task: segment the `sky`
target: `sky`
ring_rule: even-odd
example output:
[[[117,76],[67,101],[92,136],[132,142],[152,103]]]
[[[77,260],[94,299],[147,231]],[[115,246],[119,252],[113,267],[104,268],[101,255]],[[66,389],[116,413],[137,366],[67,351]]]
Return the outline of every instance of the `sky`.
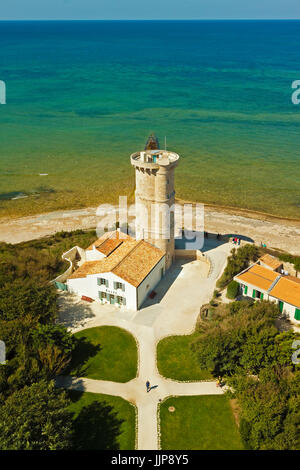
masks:
[[[12,0],[6,1],[2,0],[0,10],[0,20],[25,19],[134,19],[260,19],[300,19],[300,0],[294,0]]]

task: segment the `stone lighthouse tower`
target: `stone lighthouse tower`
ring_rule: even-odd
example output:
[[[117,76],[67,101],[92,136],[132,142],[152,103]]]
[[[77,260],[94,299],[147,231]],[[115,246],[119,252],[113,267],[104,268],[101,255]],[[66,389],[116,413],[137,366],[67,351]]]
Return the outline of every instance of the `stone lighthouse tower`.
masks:
[[[179,157],[176,153],[164,150],[160,150],[157,139],[152,135],[148,140],[144,151],[137,152],[131,155],[131,164],[135,167],[136,183],[135,201],[136,205],[136,239],[143,239],[161,249],[166,253],[166,270],[170,267],[174,259],[175,242],[174,241],[174,205],[175,201],[174,178],[174,170],[178,163]]]

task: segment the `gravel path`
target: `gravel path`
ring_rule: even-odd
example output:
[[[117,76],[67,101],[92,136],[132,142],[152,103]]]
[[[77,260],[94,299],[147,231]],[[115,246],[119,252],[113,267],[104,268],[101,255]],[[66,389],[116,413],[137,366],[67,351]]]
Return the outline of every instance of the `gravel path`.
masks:
[[[168,335],[176,335],[189,334],[193,331],[199,312],[199,308],[211,298],[216,281],[223,269],[228,255],[231,248],[230,244],[223,244],[206,252],[212,261],[213,269],[208,276],[208,267],[206,263],[199,261],[185,262],[176,262],[158,288],[157,300],[150,301],[138,312],[118,309],[113,306],[96,303],[85,305],[76,296],[65,293],[60,296],[60,321],[75,332],[85,328],[106,325],[117,326],[125,329],[134,335],[137,341],[139,352],[139,362],[138,377],[124,384],[84,378],[57,377],[57,385],[61,387],[120,396],[136,405],[138,412],[138,450],[153,450],[158,449],[158,436],[157,407],[160,401],[169,396],[186,395],[207,395],[224,393],[221,389],[217,387],[215,382],[194,382],[190,383],[178,382],[162,377],[157,370],[156,359],[156,347],[159,340]],[[147,380],[158,386],[147,394],[145,385]]]

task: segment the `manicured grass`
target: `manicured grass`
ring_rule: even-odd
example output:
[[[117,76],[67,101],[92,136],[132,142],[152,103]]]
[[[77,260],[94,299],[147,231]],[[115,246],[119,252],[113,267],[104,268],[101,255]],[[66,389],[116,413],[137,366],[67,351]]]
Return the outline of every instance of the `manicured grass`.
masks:
[[[74,414],[75,435],[79,435],[82,445],[88,449],[92,449],[105,450],[111,449],[130,450],[134,450],[135,446],[135,407],[130,403],[122,398],[103,394],[98,394],[86,392],[68,391],[68,394],[72,402],[69,408]],[[104,413],[98,414],[98,417],[92,416],[93,411],[91,408],[91,420],[85,417],[90,414],[85,415],[84,419],[80,419],[80,413],[84,407],[89,407],[96,402],[104,408]],[[107,405],[113,408],[112,412],[117,414],[116,419],[124,422],[116,425],[114,418],[107,412]],[[94,425],[98,429],[91,429]],[[107,418],[107,422],[103,416]],[[93,437],[91,441],[91,434]]]
[[[235,422],[228,398],[224,396],[215,395],[217,396],[211,396],[171,397],[161,404],[160,409],[161,431],[161,448],[164,450],[239,450],[243,448],[238,429]],[[168,410],[169,406],[174,406],[175,410],[173,413]]]
[[[102,380],[108,380],[118,382],[126,382],[136,377],[137,373],[137,365],[138,357],[136,341],[132,335],[126,331],[120,328],[111,326],[102,326],[83,330],[75,334],[76,338],[80,341],[73,353],[71,365],[68,370],[68,374]]]
[[[158,369],[161,375],[165,377],[183,381],[194,380],[208,380],[212,378],[211,372],[200,368],[195,355],[192,351],[190,347],[191,342],[195,339],[195,334],[191,335],[181,336],[174,336],[165,338],[158,343],[157,350],[157,359]]]

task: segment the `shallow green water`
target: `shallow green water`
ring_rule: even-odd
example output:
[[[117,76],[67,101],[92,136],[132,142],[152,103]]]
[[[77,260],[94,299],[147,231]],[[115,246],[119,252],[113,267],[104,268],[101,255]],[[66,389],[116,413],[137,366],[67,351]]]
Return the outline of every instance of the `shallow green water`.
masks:
[[[183,199],[241,207],[300,219],[300,107],[291,103],[291,82],[300,78],[299,63],[300,22],[70,22],[0,23],[0,78],[7,84],[7,104],[0,107],[0,215],[24,215],[44,211],[91,205],[115,201],[118,194],[134,195],[134,174],[129,162],[130,153],[142,149],[149,133],[155,130],[162,144],[166,134],[168,147],[181,155],[181,161],[176,174],[177,196]],[[22,199],[11,200],[19,193],[29,196]]]

